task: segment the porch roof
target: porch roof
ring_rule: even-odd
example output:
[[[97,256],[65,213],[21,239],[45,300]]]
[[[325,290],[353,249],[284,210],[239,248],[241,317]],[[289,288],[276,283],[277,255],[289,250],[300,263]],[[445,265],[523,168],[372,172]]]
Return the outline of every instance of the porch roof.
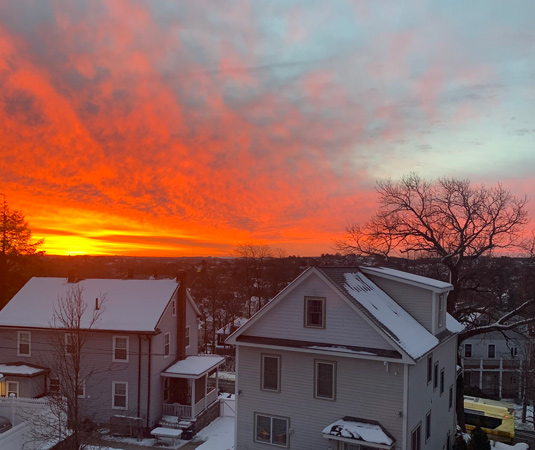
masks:
[[[361,443],[366,446],[381,449],[391,449],[395,442],[394,438],[379,422],[365,419],[350,417],[347,416],[327,426],[322,433],[325,438],[347,442]]]
[[[0,364],[0,380],[4,377],[9,375],[13,376],[32,377],[40,375],[50,371],[48,369],[28,364],[12,363],[7,363],[5,364]]]
[[[186,359],[176,362],[160,374],[164,377],[179,378],[190,378],[197,379],[216,368],[224,362],[224,357],[214,355],[210,356],[206,355],[207,356],[188,356]]]

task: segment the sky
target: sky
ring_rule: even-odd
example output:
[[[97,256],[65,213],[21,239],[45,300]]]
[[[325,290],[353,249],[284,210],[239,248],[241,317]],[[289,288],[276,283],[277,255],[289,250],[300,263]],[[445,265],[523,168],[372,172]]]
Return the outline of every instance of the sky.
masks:
[[[415,172],[426,178],[453,176],[488,185],[502,184],[517,195],[533,196],[535,169],[535,2],[486,0],[462,1],[258,0],[112,0],[0,0],[0,188],[12,208],[23,211],[35,238],[45,237],[43,248],[49,254],[97,254],[163,256],[229,255],[241,243],[266,244],[300,256],[333,252],[333,239],[341,238],[347,225],[368,220],[377,208],[376,181]],[[535,199],[531,199],[530,214],[535,218]]]

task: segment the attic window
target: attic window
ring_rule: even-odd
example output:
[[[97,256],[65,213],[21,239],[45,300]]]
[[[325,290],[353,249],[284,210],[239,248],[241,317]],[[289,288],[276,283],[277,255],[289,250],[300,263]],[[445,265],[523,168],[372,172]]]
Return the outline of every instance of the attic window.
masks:
[[[439,294],[438,299],[438,326],[440,329],[443,325],[444,321],[444,311],[445,295],[443,294]]]
[[[305,315],[304,326],[310,328],[325,328],[325,298],[317,297],[305,297]]]

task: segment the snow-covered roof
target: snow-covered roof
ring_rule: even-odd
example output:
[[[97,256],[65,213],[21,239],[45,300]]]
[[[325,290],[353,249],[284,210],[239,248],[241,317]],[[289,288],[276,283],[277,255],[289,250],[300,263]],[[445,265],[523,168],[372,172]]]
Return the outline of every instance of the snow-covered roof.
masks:
[[[343,438],[364,443],[381,445],[381,448],[390,448],[394,443],[394,439],[378,422],[349,417],[345,417],[327,426],[322,432],[325,437],[330,439]]]
[[[401,271],[383,267],[360,267],[363,273],[373,275],[377,275],[392,279],[398,279],[410,284],[418,285],[425,288],[442,291],[443,290],[450,290],[454,287],[449,283],[444,282],[434,279]]]
[[[165,377],[188,378],[197,378],[206,373],[212,370],[224,362],[224,358],[220,356],[205,355],[203,356],[189,356],[185,359],[175,363],[165,370],[161,375]]]
[[[95,299],[98,298],[102,308],[99,322],[94,325],[92,329],[105,330],[138,331],[154,331],[162,314],[178,286],[176,280],[96,279],[82,280],[76,283],[68,283],[65,278],[46,278],[34,277],[19,291],[0,313],[0,326],[9,326],[47,328],[51,327],[53,323],[53,313],[57,307],[59,298],[64,298],[74,289],[81,289],[84,300],[87,304],[87,309],[81,324],[87,328],[95,307]]]
[[[459,333],[464,330],[465,326],[464,325],[460,323],[448,313],[446,313],[446,327],[448,331],[455,333]]]
[[[439,340],[381,289],[356,268],[317,268],[323,273],[368,317],[408,354],[414,359],[418,359],[438,344]]]
[[[7,375],[18,376],[34,376],[47,371],[47,369],[42,368],[29,365],[19,364],[0,364],[0,379]]]

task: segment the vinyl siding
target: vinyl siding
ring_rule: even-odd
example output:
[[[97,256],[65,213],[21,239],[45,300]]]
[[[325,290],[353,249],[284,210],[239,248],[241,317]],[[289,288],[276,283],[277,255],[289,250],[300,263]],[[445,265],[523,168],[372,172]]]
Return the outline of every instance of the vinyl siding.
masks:
[[[293,431],[289,439],[291,449],[307,450],[328,448],[328,442],[321,433],[326,426],[345,416],[359,417],[380,421],[400,443],[402,436],[402,419],[397,415],[403,408],[403,365],[390,363],[387,367],[380,361],[361,360],[352,358],[319,356],[306,353],[260,349],[239,346],[238,367],[238,388],[241,394],[237,396],[237,450],[248,450],[274,448],[261,443],[254,443],[254,413],[288,417]],[[337,366],[336,401],[314,398],[314,361],[318,359],[328,361],[336,361]],[[260,356],[266,352],[281,355],[281,392],[268,392],[260,390]]]
[[[198,345],[199,335],[197,315],[195,311],[188,300],[186,311],[186,324],[190,329],[190,346],[186,348],[186,356],[194,356],[198,354]]]
[[[312,274],[290,292],[282,294],[274,308],[267,312],[247,330],[246,334],[251,336],[274,337],[284,339],[305,340],[307,341],[392,350],[393,346],[384,339],[349,303],[339,292],[335,290],[316,274]],[[324,329],[310,328],[304,327],[304,296],[326,297],[326,320]]]
[[[433,332],[433,301],[435,296],[432,291],[393,280],[370,274],[366,274],[370,279],[383,290],[430,332]]]
[[[432,352],[433,358],[433,364],[439,361],[438,370],[439,377],[437,389],[435,391],[433,381],[427,385],[427,355],[420,360],[417,364],[409,367],[408,417],[408,425],[407,448],[410,449],[410,436],[413,429],[421,422],[422,426],[422,450],[435,450],[440,449],[446,444],[447,432],[450,431],[451,440],[453,444],[456,419],[455,414],[456,360],[457,338],[454,337],[441,345]],[[426,415],[431,410],[431,436],[427,444],[425,440],[425,425]],[[440,373],[443,368],[445,376],[444,393],[440,395]],[[449,406],[449,388],[453,385],[453,395],[454,403],[450,411]]]

